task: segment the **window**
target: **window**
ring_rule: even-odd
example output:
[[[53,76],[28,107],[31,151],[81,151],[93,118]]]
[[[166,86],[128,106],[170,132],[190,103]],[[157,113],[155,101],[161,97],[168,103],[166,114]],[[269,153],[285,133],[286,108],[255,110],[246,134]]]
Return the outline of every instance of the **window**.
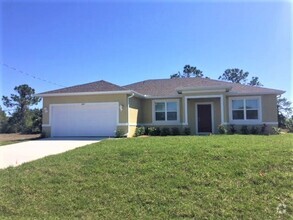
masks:
[[[156,121],[165,121],[165,103],[163,102],[159,102],[161,103],[155,103],[155,115]]]
[[[259,120],[260,118],[259,113],[260,115],[260,102],[259,104],[260,100],[259,98],[234,98],[236,99],[231,99],[231,105],[232,113],[231,111],[232,120]]]
[[[160,122],[173,121],[177,121],[178,119],[178,102],[176,101],[155,101],[154,104],[154,117],[155,121]]]

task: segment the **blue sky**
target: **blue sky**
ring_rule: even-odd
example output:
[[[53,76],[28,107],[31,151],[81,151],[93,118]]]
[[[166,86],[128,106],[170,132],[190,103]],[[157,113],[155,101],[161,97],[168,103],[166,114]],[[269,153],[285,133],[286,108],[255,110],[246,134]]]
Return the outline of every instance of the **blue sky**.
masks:
[[[288,1],[80,1],[27,1],[1,1],[1,52],[0,61],[35,76],[61,85],[68,86],[101,80],[106,80],[119,85],[124,85],[147,79],[168,78],[172,74],[182,70],[185,64],[189,64],[202,70],[205,76],[216,79],[228,68],[240,68],[249,72],[251,76],[258,76],[265,87],[287,90],[285,96],[293,102],[292,79],[292,4]],[[26,83],[39,92],[61,88],[56,85],[45,82],[13,70],[1,65],[1,96],[11,94],[15,86]]]

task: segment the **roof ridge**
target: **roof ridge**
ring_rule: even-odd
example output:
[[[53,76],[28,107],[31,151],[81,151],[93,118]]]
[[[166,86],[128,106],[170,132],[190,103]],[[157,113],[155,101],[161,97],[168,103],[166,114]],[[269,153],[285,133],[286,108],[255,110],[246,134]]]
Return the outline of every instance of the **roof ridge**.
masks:
[[[184,79],[182,78],[163,78],[159,79],[151,79],[143,80],[136,82],[128,84],[123,86],[124,87],[135,84],[147,82],[154,81],[170,80],[179,79]],[[192,78],[194,78],[193,76]]]

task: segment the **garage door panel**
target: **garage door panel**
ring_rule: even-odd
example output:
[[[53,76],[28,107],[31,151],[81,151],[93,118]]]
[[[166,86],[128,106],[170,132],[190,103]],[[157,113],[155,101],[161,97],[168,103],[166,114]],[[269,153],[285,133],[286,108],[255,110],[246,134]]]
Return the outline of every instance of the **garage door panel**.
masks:
[[[52,136],[114,136],[117,124],[118,110],[118,103],[96,103],[94,104],[79,104],[57,105],[51,107],[51,122]]]

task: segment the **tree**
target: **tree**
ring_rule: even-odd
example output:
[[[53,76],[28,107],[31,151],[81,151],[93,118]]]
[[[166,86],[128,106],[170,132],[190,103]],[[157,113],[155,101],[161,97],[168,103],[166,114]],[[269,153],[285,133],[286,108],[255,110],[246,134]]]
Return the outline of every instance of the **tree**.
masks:
[[[170,75],[171,80],[173,78],[182,78],[181,75],[180,71],[177,72],[177,73]]]
[[[8,119],[5,112],[0,105],[0,132],[2,133],[6,132],[7,127],[7,123]]]
[[[278,126],[284,128],[285,128],[286,124],[286,120],[291,116],[293,111],[291,105],[292,103],[285,98],[286,97],[279,96],[278,98],[277,96],[277,101],[278,119]]]
[[[184,78],[195,77],[203,77],[202,71],[198,69],[195,67],[189,65],[185,65],[184,68],[183,72]]]
[[[259,78],[257,77],[252,77],[251,81],[247,84],[249,85],[254,86],[264,86],[259,82]]]
[[[247,78],[249,74],[248,72],[244,72],[244,71],[237,68],[233,68],[235,69],[229,69],[225,70],[225,72],[217,79],[220,79],[226,81],[230,81],[234,83],[246,84]]]
[[[247,83],[246,83],[248,79],[247,79],[249,75],[249,72],[245,72],[241,69],[235,68],[231,69],[226,69],[224,73],[220,76],[219,77],[218,79],[226,81],[230,81],[234,83],[238,83],[247,85],[256,86],[261,86],[263,85],[259,82],[259,78],[257,77],[252,77],[252,79]]]
[[[187,65],[185,65],[183,69],[183,74],[181,74],[179,70],[177,73],[170,75],[170,78],[182,78],[199,77],[203,77],[203,75],[202,71],[193,66]]]
[[[30,112],[29,107],[37,104],[41,100],[39,97],[35,97],[34,94],[35,94],[35,90],[27,85],[28,84],[22,84],[24,85],[17,86],[13,89],[19,94],[11,94],[10,97],[4,96],[2,98],[3,104],[8,108],[14,108],[14,112],[13,112],[9,121],[10,126],[12,123],[15,127],[16,132],[19,132],[26,133],[30,124]]]
[[[35,108],[35,109],[30,110],[30,114],[32,123],[31,128],[31,133],[41,133],[42,131],[42,110],[40,109]]]

